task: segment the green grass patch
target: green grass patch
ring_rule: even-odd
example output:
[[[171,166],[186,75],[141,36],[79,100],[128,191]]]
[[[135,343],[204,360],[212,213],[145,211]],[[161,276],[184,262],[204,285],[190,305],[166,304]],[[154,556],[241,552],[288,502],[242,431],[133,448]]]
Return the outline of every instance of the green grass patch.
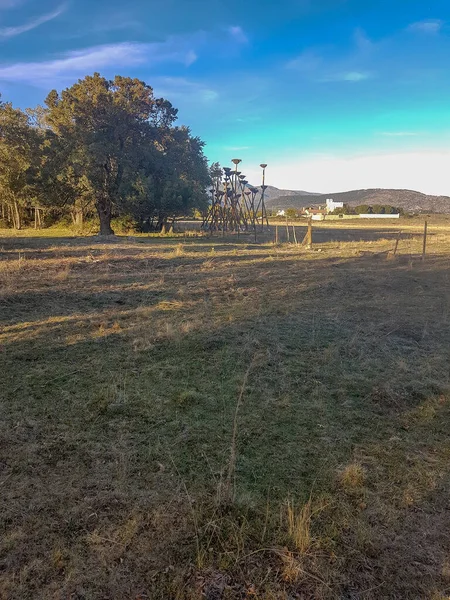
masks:
[[[6,237],[0,241],[1,445],[0,499],[2,520],[0,590],[4,598],[153,598],[157,599],[444,598],[450,593],[448,511],[450,445],[448,437],[450,388],[448,361],[450,346],[448,256],[449,240],[442,234],[425,262],[412,252],[389,261],[381,254],[393,244],[389,238],[350,242],[352,249],[331,239],[320,244],[321,252],[309,252],[295,246],[239,243],[234,239],[176,239],[166,238],[97,240],[89,238]]]

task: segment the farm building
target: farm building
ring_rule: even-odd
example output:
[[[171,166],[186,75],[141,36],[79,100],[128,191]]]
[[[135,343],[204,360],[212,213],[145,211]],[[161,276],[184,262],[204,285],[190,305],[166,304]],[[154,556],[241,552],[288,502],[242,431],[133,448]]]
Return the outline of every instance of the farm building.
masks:
[[[314,206],[313,206],[305,208],[302,212],[302,216],[311,217],[315,220],[317,219],[322,220],[327,213],[327,211],[325,208]]]
[[[327,213],[331,213],[335,210],[340,208],[344,208],[344,203],[342,202],[336,202],[332,199],[327,199],[326,202],[326,207]]]

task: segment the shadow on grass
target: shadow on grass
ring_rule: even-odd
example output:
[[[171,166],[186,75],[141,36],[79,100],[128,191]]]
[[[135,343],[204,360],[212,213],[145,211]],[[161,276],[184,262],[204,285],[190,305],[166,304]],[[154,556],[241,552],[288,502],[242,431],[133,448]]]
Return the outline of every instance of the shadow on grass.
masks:
[[[325,257],[310,262],[282,255],[278,260],[257,256],[252,264],[232,254],[210,267],[190,257],[164,259],[165,277],[154,281],[154,273],[141,272],[144,262],[137,257],[128,258],[129,282],[150,287],[117,291],[117,271],[81,272],[60,282],[66,288],[45,295],[12,293],[2,317],[16,326],[4,329],[2,360],[2,465],[4,533],[3,570],[11,579],[8,597],[50,597],[56,593],[114,597],[177,597],[171,588],[155,587],[157,580],[184,577],[194,559],[196,535],[186,491],[195,499],[194,507],[213,497],[227,464],[234,412],[244,372],[255,356],[238,421],[238,449],[235,478],[238,528],[250,520],[250,531],[267,509],[275,523],[281,503],[290,495],[304,502],[311,494],[332,499],[315,531],[320,568],[337,560],[339,574],[330,575],[320,593],[326,597],[424,597],[445,586],[442,570],[448,548],[446,500],[449,486],[448,399],[448,349],[450,345],[447,256],[434,257],[424,265],[365,258],[340,259]],[[219,544],[205,565],[240,582],[233,599],[243,595],[247,570],[261,570],[279,593],[319,595],[308,577],[284,584],[274,561],[230,566]],[[357,492],[336,488],[336,471],[355,460],[367,471],[367,485]],[[250,533],[244,551],[256,551],[255,535]],[[114,291],[97,292],[99,285]]]

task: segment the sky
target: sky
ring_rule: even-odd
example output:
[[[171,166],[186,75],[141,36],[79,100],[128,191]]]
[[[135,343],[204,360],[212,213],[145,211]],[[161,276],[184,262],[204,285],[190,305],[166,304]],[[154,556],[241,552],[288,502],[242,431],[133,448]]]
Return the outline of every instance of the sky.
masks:
[[[267,163],[266,182],[277,187],[326,193],[373,187],[407,188],[433,194],[450,195],[450,4],[447,0],[160,0],[0,0],[0,91],[2,99],[22,108],[42,104],[51,89],[61,90],[86,75],[97,71],[110,79],[116,74],[140,78],[153,87],[156,95],[166,97],[179,111],[179,124],[185,124],[205,142],[205,155],[227,167],[233,157],[242,159],[241,169],[255,186],[261,180],[260,162]]]

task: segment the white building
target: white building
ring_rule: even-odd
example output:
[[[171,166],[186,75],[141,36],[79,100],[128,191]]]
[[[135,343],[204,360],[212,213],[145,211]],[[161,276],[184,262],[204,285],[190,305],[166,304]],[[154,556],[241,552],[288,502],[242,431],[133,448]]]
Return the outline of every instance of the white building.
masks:
[[[327,199],[326,202],[326,208],[328,213],[331,213],[336,209],[345,207],[343,202],[336,202],[332,199]]]
[[[280,210],[278,211],[276,216],[283,217],[286,215],[285,210]]]

